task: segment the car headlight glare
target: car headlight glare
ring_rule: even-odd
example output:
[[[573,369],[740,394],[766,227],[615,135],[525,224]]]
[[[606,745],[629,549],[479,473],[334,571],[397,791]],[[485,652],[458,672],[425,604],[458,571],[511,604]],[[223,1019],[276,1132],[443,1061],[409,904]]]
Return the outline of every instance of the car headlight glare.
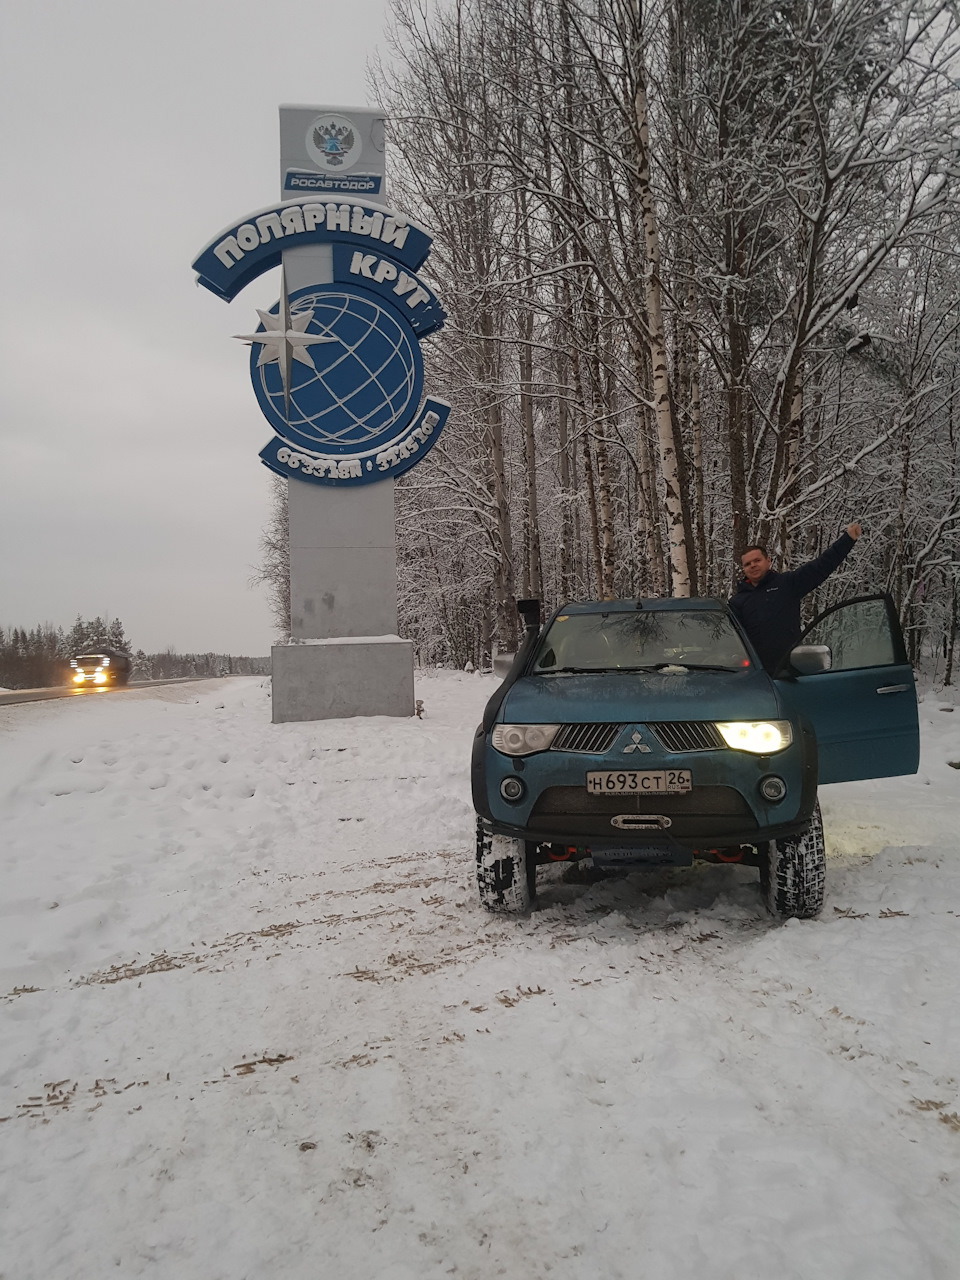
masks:
[[[793,737],[790,721],[777,720],[754,722],[717,722],[716,727],[728,747],[760,755],[770,755],[784,749],[791,744]]]
[[[492,744],[495,749],[504,754],[513,757],[528,755],[548,750],[560,728],[559,724],[500,724],[493,729]]]

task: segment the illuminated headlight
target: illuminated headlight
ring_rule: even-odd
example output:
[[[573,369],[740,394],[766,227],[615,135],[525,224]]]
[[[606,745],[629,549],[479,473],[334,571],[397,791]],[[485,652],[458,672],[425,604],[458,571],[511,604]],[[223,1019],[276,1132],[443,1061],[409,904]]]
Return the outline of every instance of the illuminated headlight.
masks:
[[[95,683],[105,683],[107,678],[103,671],[98,668],[95,674],[94,679]]]
[[[728,747],[760,755],[769,755],[785,749],[792,741],[792,728],[789,721],[777,721],[757,722],[717,722],[716,727]]]
[[[512,757],[523,756],[543,751],[549,748],[560,728],[559,724],[535,724],[519,725],[503,724],[495,727],[492,736],[492,744],[499,752]]]
[[[74,682],[82,683],[85,679],[83,671],[79,671],[74,674]]]

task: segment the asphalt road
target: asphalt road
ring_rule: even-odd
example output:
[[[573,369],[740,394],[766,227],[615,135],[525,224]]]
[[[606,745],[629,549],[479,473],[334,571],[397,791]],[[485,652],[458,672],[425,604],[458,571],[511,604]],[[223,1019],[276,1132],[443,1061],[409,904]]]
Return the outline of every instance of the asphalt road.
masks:
[[[143,681],[120,687],[78,687],[66,686],[28,690],[15,690],[0,693],[0,706],[58,698],[71,697],[75,698],[111,694],[120,694],[154,686],[201,681],[213,677],[185,677],[162,680]]]

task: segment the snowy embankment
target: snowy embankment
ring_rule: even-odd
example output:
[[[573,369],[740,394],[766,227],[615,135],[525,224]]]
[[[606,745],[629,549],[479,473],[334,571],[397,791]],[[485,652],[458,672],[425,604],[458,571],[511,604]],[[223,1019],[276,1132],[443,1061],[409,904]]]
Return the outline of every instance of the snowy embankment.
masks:
[[[105,1276],[219,1280],[430,1280],[434,1277],[671,1280],[955,1280],[960,1272],[960,772],[960,708],[933,694],[921,706],[925,750],[918,777],[829,788],[822,795],[830,858],[827,903],[820,921],[779,924],[760,909],[754,872],[735,866],[641,875],[591,886],[562,883],[562,867],[541,872],[541,909],[526,921],[487,917],[475,900],[467,763],[473,730],[493,680],[438,672],[420,680],[425,717],[271,726],[267,681],[228,680],[0,709],[0,1215],[0,1275],[11,1280],[100,1280]]]

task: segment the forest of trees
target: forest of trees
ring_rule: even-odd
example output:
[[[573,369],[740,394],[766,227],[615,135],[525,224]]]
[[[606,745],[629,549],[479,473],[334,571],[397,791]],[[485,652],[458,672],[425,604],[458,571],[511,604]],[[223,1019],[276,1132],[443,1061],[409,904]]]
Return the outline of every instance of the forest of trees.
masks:
[[[949,680],[957,631],[960,566],[960,74],[957,6],[944,0],[789,0],[784,4],[734,0],[395,0],[392,46],[376,77],[389,123],[389,198],[432,231],[431,278],[450,319],[425,345],[428,390],[454,405],[442,438],[397,487],[401,631],[415,640],[420,661],[485,665],[493,643],[509,649],[516,640],[515,596],[542,596],[549,608],[565,599],[664,594],[728,595],[742,548],[756,539],[786,568],[819,552],[854,518],[866,526],[857,550],[820,593],[820,603],[859,591],[890,590],[898,604],[913,657],[932,654]],[[266,547],[283,545],[285,496],[280,488]],[[275,612],[282,629],[286,586],[276,573]]]
[[[70,683],[70,657],[104,647],[129,654],[132,660],[131,680],[136,681],[196,676],[207,677],[230,675],[269,675],[270,658],[239,657],[216,653],[178,654],[170,650],[161,653],[147,654],[141,649],[133,651],[126,639],[122,622],[118,618],[107,622],[99,617],[87,621],[79,615],[68,632],[47,622],[29,630],[16,627],[5,629],[0,626],[0,689],[14,690],[53,687]]]

